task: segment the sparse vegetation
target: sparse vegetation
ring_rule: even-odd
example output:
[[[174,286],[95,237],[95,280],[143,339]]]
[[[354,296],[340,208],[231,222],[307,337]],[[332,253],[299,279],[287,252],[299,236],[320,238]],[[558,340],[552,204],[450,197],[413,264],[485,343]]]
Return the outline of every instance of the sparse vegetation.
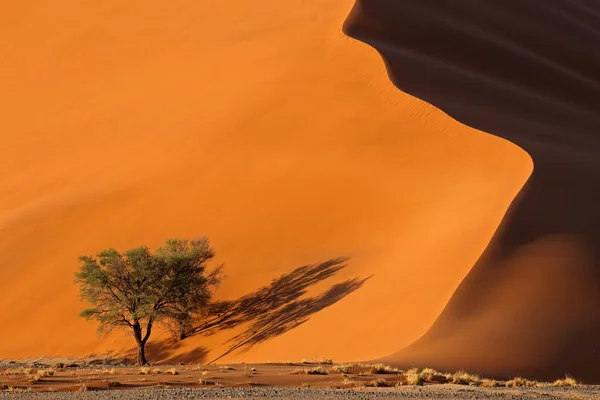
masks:
[[[179,374],[178,370],[174,368],[171,368],[166,371],[166,374],[174,375],[178,375]]]
[[[538,382],[529,380],[521,377],[516,377],[512,379],[505,382],[505,386],[508,387],[535,387],[539,385]]]
[[[348,365],[336,365],[332,367],[331,370],[332,373],[347,374],[349,373]]]
[[[391,387],[394,385],[393,384],[385,380],[386,379],[379,379],[375,380],[368,383],[366,386],[371,387]]]
[[[409,385],[422,385],[424,381],[420,374],[418,369],[416,367],[405,372],[404,375],[406,380],[406,384]]]
[[[209,305],[213,291],[220,281],[220,268],[216,268],[211,274],[206,273],[207,264],[215,255],[206,238],[191,241],[175,239],[166,241],[166,245],[152,253],[148,247],[144,246],[120,253],[113,249],[106,250],[97,254],[96,258],[88,256],[79,257],[83,264],[76,274],[76,280],[80,285],[81,298],[92,306],[82,311],[79,316],[91,321],[97,321],[100,325],[100,330],[125,329],[132,331],[137,347],[137,363],[141,366],[147,364],[145,346],[156,323],[171,324],[183,329],[190,324],[194,316]]]
[[[502,386],[501,382],[491,379],[483,379],[481,382],[480,387],[487,388],[499,387]]]
[[[380,363],[381,364],[365,365],[370,368],[370,373],[375,374],[396,374],[401,372],[400,370],[391,367]],[[359,364],[359,366],[363,366],[361,365]]]
[[[323,367],[319,366],[320,367],[299,369],[293,372],[293,374],[317,375],[328,375],[329,371]]]
[[[459,371],[450,376],[449,381],[454,384],[463,385],[479,386],[482,381],[478,375],[474,374],[470,374],[464,371]]]
[[[138,374],[141,375],[146,375],[150,374],[150,368],[144,367],[143,367],[139,369]]]
[[[569,376],[564,377],[566,378],[555,380],[552,384],[552,386],[559,387],[573,387],[578,385],[578,382],[573,378]]]

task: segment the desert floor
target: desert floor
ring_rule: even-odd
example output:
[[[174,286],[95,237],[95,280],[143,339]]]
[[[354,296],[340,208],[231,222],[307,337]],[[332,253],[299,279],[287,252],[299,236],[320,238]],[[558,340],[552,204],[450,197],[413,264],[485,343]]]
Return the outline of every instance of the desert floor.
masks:
[[[387,397],[436,398],[529,398],[536,397],[568,399],[600,397],[600,387],[591,386],[556,387],[546,383],[528,382],[530,386],[512,387],[510,383],[480,378],[477,386],[464,380],[462,384],[444,383],[442,374],[427,375],[417,386],[409,379],[410,372],[397,370],[380,364],[333,364],[328,360],[313,362],[304,360],[300,362],[220,365],[171,365],[151,366],[140,368],[131,366],[89,363],[52,366],[41,364],[24,364],[13,362],[0,364],[0,397],[7,394],[20,396],[24,398],[145,398],[233,398],[256,397],[297,398],[336,398],[357,397],[362,398]]]

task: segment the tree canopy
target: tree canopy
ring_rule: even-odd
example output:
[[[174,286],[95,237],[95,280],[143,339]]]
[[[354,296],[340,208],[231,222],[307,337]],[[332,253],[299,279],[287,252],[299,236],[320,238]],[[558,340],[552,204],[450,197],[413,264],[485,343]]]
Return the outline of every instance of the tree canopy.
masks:
[[[220,282],[220,266],[207,273],[207,265],[214,257],[214,252],[206,238],[194,240],[171,239],[153,253],[148,247],[143,246],[120,253],[114,249],[103,250],[94,257],[88,256],[79,257],[82,264],[76,275],[76,280],[80,285],[81,298],[89,303],[90,307],[81,311],[80,316],[100,324],[99,329],[106,332],[119,327],[131,330],[138,348],[138,364],[146,364],[145,347],[155,324],[161,323],[173,330],[184,331],[196,315],[201,314],[210,304],[214,290]]]

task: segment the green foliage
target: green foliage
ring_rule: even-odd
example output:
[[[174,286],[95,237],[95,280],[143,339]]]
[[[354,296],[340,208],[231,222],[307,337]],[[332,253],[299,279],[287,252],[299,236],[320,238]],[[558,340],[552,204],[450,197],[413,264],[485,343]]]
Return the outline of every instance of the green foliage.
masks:
[[[210,273],[206,272],[207,263],[215,256],[206,237],[196,240],[185,240],[175,239],[167,240],[165,245],[153,253],[145,246],[128,250],[122,254],[113,249],[104,250],[95,257],[85,256],[79,258],[84,263],[76,274],[76,282],[80,284],[80,297],[92,306],[82,311],[79,315],[87,320],[100,322],[100,330],[109,331],[115,328],[130,328],[143,353],[143,346],[149,338],[153,324],[160,322],[170,326],[182,327],[189,323],[195,314],[201,313],[209,305],[214,288],[219,284],[221,267],[216,268]]]

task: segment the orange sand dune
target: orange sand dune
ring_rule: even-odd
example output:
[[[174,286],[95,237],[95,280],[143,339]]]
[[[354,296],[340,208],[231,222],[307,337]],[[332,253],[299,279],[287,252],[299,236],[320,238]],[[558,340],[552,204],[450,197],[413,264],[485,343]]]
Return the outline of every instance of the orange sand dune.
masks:
[[[303,265],[317,263],[336,257],[349,257],[348,266],[308,290],[314,296],[347,279],[371,277],[359,288],[315,314],[298,327],[250,349],[228,355],[223,361],[269,361],[321,357],[343,360],[380,358],[415,341],[429,329],[489,242],[509,206],[531,172],[530,156],[509,142],[462,125],[438,109],[398,90],[388,79],[380,56],[367,46],[344,35],[341,28],[353,5],[353,0],[118,1],[86,2],[67,0],[56,2],[8,2],[0,15],[0,47],[4,62],[0,63],[0,281],[2,326],[0,358],[87,354],[130,347],[131,339],[122,335],[97,337],[95,327],[77,318],[81,305],[73,278],[78,256],[109,247],[158,246],[168,237],[209,236],[229,276],[217,294],[224,300],[244,295]],[[223,332],[214,336],[189,338],[173,352],[194,361],[207,361],[226,350],[225,340],[237,332]],[[151,362],[168,357],[157,351],[148,355]],[[565,254],[579,250],[566,244]],[[504,296],[510,286],[497,286]]]
[[[385,60],[391,79],[401,89],[429,102],[465,123],[516,143],[532,155],[535,170],[522,193],[512,207],[488,249],[459,287],[446,308],[426,335],[414,344],[387,359],[394,363],[465,369],[502,376],[523,374],[543,378],[554,378],[567,372],[591,382],[600,382],[600,359],[598,355],[598,333],[600,329],[600,168],[600,47],[600,3],[582,0],[554,0],[541,2],[480,0],[476,1],[446,2],[434,0],[358,0],[346,25],[346,32],[376,48]]]

